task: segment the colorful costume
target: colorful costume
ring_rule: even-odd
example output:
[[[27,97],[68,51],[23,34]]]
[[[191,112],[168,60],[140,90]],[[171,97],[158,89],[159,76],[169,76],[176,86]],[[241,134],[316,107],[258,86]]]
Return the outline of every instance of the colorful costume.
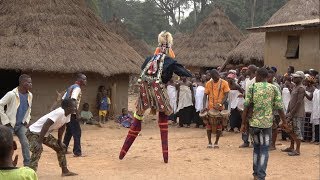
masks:
[[[159,53],[155,55],[146,59],[142,66],[142,71],[140,77],[138,81],[140,85],[140,91],[139,96],[137,102],[137,111],[134,113],[133,122],[131,126],[126,139],[120,152],[119,159],[123,159],[130,147],[141,130],[141,121],[142,121],[144,112],[151,107],[151,112],[155,114],[158,110],[159,114],[159,118],[158,122],[160,129],[162,145],[163,158],[165,163],[169,162],[168,161],[168,117],[172,112],[172,110],[165,85],[172,77],[173,73],[182,76],[191,77],[191,73],[186,70],[185,68],[170,57],[163,53]]]

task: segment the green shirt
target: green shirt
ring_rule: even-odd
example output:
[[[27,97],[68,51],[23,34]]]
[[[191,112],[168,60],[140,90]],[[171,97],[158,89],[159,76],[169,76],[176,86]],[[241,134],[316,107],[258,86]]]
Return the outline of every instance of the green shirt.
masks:
[[[91,112],[89,111],[81,111],[80,115],[81,117],[82,118],[87,120],[91,120],[89,119],[93,118],[93,116]]]
[[[22,167],[20,168],[8,169],[4,170],[0,170],[0,179],[3,180],[38,180],[37,175],[35,172],[35,171],[30,168],[26,167]]]
[[[283,108],[281,93],[280,92],[276,86],[266,82],[259,82],[252,85],[249,88],[249,90],[245,100],[244,106],[247,107],[252,101],[252,99],[254,104],[253,109],[253,113],[252,117],[249,121],[249,125],[252,127],[265,128],[269,128],[272,126],[273,122],[273,110],[277,110]],[[252,88],[253,90],[253,99],[252,96]]]

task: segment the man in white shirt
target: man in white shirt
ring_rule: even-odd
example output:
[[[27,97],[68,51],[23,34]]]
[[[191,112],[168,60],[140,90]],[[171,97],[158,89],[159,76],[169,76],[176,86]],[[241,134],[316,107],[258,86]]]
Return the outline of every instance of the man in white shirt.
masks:
[[[80,157],[84,155],[82,155],[81,146],[81,132],[80,121],[79,123],[80,118],[77,118],[78,111],[81,99],[81,88],[87,84],[87,78],[84,74],[78,73],[77,76],[76,82],[68,88],[62,99],[69,98],[76,100],[77,104],[77,111],[73,114],[71,116],[70,121],[67,125],[66,131],[63,142],[66,146],[68,148],[71,138],[72,136],[74,140],[73,152],[74,156],[75,157]]]
[[[27,127],[29,123],[31,116],[30,117],[32,102],[32,94],[30,91],[32,87],[32,81],[30,76],[26,74],[22,74],[19,78],[19,86],[14,89],[6,94],[0,101],[0,113],[1,123],[6,126],[10,128],[14,134],[16,134],[19,139],[21,145],[22,153],[24,160],[23,162],[24,166],[29,166],[30,161],[30,157],[29,146],[28,140],[25,134],[27,130]],[[6,112],[4,109],[4,106],[7,106]]]
[[[249,87],[256,82],[256,72],[258,68],[254,65],[249,65],[248,67],[247,74],[249,77],[245,79],[245,96],[248,96],[246,95],[253,92],[249,92]],[[242,135],[243,144],[238,147],[241,148],[245,148],[250,146],[249,137],[250,136],[248,132],[243,132]]]
[[[38,161],[40,160],[41,154],[43,150],[42,144],[44,144],[52,149],[56,151],[59,164],[62,170],[62,176],[73,176],[78,174],[72,172],[68,170],[67,165],[65,153],[66,153],[66,146],[62,142],[62,136],[64,132],[66,124],[70,121],[70,115],[76,112],[76,103],[74,99],[67,98],[63,100],[60,107],[42,117],[29,127],[29,129],[26,134],[30,144],[30,151],[32,152],[30,164],[30,167],[36,171],[38,167]],[[50,133],[55,130],[58,130],[58,140]]]

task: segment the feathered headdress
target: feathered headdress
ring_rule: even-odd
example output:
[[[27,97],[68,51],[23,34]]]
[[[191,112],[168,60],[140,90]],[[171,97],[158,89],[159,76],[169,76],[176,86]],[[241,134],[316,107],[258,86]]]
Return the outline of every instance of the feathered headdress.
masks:
[[[162,31],[158,36],[158,42],[160,47],[162,44],[167,44],[167,47],[171,47],[173,44],[173,38],[170,32],[164,31]]]

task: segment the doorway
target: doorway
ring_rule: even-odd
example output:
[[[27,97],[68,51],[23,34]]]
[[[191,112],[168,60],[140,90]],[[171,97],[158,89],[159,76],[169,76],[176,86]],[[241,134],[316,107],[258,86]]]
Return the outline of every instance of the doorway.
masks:
[[[21,75],[21,71],[19,70],[8,70],[0,69],[0,98],[2,98],[7,92],[12,90],[19,85],[19,76]]]

